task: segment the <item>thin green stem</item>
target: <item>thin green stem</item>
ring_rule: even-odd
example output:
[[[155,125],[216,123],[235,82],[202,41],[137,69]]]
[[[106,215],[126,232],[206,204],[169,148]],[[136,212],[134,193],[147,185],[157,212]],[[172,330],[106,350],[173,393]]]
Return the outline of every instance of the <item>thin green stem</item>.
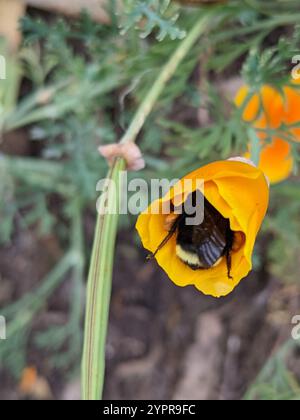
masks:
[[[151,112],[156,102],[167,83],[171,78],[182,61],[190,49],[194,44],[202,33],[204,33],[207,29],[214,13],[207,13],[206,15],[202,16],[192,29],[186,38],[181,43],[162,70],[158,78],[157,78],[150,91],[140,106],[123,138],[121,139],[121,143],[134,142],[144,124],[146,119]]]
[[[75,256],[75,262],[73,270],[73,287],[71,311],[71,319],[73,323],[79,327],[81,319],[82,311],[81,301],[83,288],[84,268],[83,232],[82,219],[82,210],[80,201],[76,197],[73,202],[72,227],[72,239],[71,248]]]
[[[122,159],[118,159],[108,175],[108,188],[105,194],[102,195],[99,209],[99,214],[97,222],[88,283],[85,328],[85,334],[83,356],[82,387],[83,399],[88,400],[97,400],[101,397],[102,393],[105,369],[105,348],[111,290],[111,284],[114,250],[117,230],[118,214],[117,208],[119,201],[119,172],[125,168],[125,163]]]
[[[0,100],[4,113],[9,112],[15,107],[17,100],[21,78],[21,67],[18,59],[16,54],[9,53],[8,43],[3,38],[0,42],[0,54],[6,58],[6,71],[7,77],[4,82],[4,84],[1,80],[0,89]]]
[[[253,128],[249,128],[248,131],[248,136],[250,140],[251,144],[251,159],[256,166],[258,166],[260,161],[261,147],[261,142],[256,132]]]

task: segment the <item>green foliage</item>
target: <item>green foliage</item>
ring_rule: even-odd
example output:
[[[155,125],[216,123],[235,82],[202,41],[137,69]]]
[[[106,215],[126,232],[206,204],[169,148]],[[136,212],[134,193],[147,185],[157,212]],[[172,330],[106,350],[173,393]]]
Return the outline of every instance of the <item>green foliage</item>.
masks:
[[[299,25],[295,27],[293,35],[288,37],[284,36],[280,37],[277,44],[268,48],[256,47],[256,46],[252,48],[244,64],[242,74],[247,84],[257,91],[263,84],[271,84],[280,90],[283,85],[290,83],[291,75],[292,58],[299,53],[300,35],[300,27]]]
[[[290,340],[282,346],[282,347],[265,365],[257,379],[247,392],[245,398],[247,400],[271,400],[275,401],[282,400],[300,400],[300,385],[297,380],[292,368],[288,367],[287,364],[288,358],[293,358],[293,352],[299,351],[299,345],[296,341]]]
[[[0,155],[0,177],[1,181],[0,186],[0,198],[1,196],[0,205],[0,217],[2,221],[0,225],[0,244],[9,242],[12,235],[13,230],[13,226],[15,211],[15,203],[13,194],[14,190],[14,181],[12,177],[8,174],[7,166],[4,161]]]
[[[179,28],[176,24],[179,15],[173,13],[173,7],[170,7],[170,0],[151,0],[145,1],[125,0],[125,10],[126,14],[124,17],[124,21],[122,25],[122,35],[126,34],[132,28],[140,31],[141,38],[146,38],[155,30],[157,34],[156,36],[158,41],[162,41],[167,37],[173,40],[178,39],[182,39],[186,35],[186,31]]]
[[[297,262],[300,251],[299,237],[300,233],[300,222],[298,217],[300,210],[300,203],[299,186],[297,181],[287,181],[279,185],[274,186],[271,192],[271,207],[264,226],[265,231],[272,235],[273,240],[269,243],[269,256],[272,272],[277,276],[287,282],[298,282],[300,273]]]

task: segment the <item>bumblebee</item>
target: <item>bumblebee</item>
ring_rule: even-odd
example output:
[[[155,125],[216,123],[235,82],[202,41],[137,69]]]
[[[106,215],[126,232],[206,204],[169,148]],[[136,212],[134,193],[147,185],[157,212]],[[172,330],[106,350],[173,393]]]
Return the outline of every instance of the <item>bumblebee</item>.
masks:
[[[229,219],[224,218],[209,202],[206,198],[202,196],[204,204],[203,209],[204,213],[202,223],[194,225],[187,224],[187,219],[195,216],[196,211],[192,214],[188,214],[183,211],[182,214],[178,215],[172,223],[167,236],[158,247],[156,251],[147,258],[153,258],[171,238],[176,233],[176,254],[179,259],[193,270],[208,269],[217,266],[225,256],[226,259],[228,272],[228,278],[232,279],[231,274],[231,256],[234,240],[234,233],[231,229]],[[201,192],[198,191],[193,193],[191,198],[193,203],[199,202],[196,195]]]

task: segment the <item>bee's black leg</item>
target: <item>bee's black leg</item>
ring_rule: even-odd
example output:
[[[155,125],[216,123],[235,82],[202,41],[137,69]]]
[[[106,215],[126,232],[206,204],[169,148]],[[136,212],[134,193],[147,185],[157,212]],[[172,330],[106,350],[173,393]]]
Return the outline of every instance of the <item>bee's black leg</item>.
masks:
[[[153,259],[156,255],[167,243],[171,238],[175,232],[177,228],[178,224],[178,219],[177,219],[172,226],[168,234],[163,240],[158,247],[154,253],[150,253],[147,257],[146,259],[149,260]]]
[[[234,234],[231,230],[229,225],[228,224],[227,235],[227,239],[226,254],[227,268],[228,272],[227,273],[228,279],[234,280],[233,279],[232,275],[231,277],[232,263],[232,258],[231,254],[234,241]]]
[[[229,248],[226,252],[226,257],[227,265],[228,273],[227,271],[228,279],[234,280],[233,279],[232,275],[231,277],[232,262],[231,251]]]
[[[172,232],[170,231],[166,237],[163,240],[154,253],[149,253],[151,254],[147,255],[146,259],[149,260],[153,259],[160,250],[161,249],[162,249],[173,235],[174,232]]]

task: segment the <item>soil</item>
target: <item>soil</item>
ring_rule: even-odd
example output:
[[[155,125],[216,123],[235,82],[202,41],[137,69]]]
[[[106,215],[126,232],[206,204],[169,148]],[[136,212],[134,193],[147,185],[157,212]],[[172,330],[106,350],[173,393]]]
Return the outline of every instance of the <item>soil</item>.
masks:
[[[145,262],[145,254],[130,247],[133,235],[132,230],[120,233],[114,277],[109,330],[107,346],[107,370],[105,392],[105,399],[236,399],[241,399],[249,385],[255,378],[270,355],[286,338],[295,304],[295,289],[291,290],[268,276],[264,271],[253,274],[238,287],[229,297],[218,299],[204,296],[192,287],[180,288],[173,284],[154,262]],[[51,239],[40,241],[34,239],[34,232],[22,232],[15,237],[13,245],[0,249],[0,263],[1,271],[0,296],[1,306],[18,298],[38,284],[38,280],[53,264],[53,259],[57,251]],[[70,378],[69,373],[49,368],[47,361],[49,354],[37,350],[32,339],[28,351],[28,365],[34,364],[51,390],[51,399],[77,399],[80,395],[79,372]],[[70,291],[67,278],[51,299],[50,304],[40,313],[36,322],[39,326],[66,322],[68,315],[67,295]],[[2,369],[0,399],[29,398],[18,391],[18,382]],[[286,322],[274,322],[275,313],[287,313]],[[298,289],[298,306],[300,293]]]

